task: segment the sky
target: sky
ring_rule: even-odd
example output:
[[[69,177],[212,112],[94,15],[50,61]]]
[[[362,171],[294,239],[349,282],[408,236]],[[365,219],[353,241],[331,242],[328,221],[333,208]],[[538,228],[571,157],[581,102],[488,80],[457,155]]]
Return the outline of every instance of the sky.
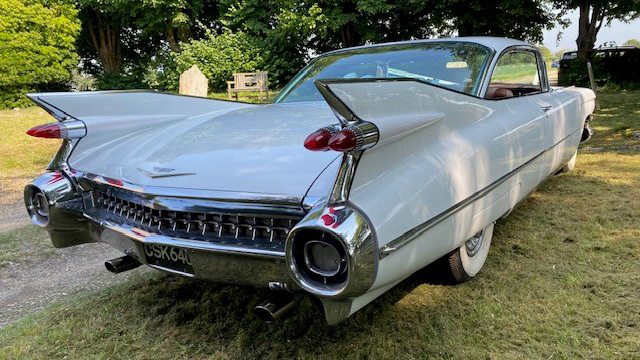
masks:
[[[564,29],[558,26],[553,29],[543,31],[544,39],[543,44],[549,48],[554,53],[562,49],[567,49],[576,50],[576,45],[575,41],[578,34],[577,24],[578,22],[578,12],[575,10],[567,14],[572,23],[568,28]],[[610,27],[602,26],[597,36],[596,47],[606,42],[613,41],[619,46],[629,39],[636,39],[640,40],[640,18],[629,23],[625,23],[615,20],[612,23]],[[560,32],[562,32],[562,36],[559,43],[555,40]]]

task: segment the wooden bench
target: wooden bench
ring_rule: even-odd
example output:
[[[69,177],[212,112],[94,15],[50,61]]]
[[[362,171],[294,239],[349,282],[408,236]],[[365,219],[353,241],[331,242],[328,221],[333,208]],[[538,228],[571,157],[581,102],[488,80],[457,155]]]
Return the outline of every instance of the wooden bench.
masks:
[[[266,100],[268,97],[268,71],[260,71],[253,73],[233,73],[234,81],[227,81],[229,99],[232,99],[232,93],[236,93],[236,101],[238,98],[238,94],[241,92],[258,92],[261,99],[264,92]]]

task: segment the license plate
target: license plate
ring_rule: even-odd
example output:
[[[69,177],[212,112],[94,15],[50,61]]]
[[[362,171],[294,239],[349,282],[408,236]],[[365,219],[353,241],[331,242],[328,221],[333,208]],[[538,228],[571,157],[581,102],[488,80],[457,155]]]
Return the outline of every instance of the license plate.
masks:
[[[193,269],[191,261],[186,250],[164,245],[156,244],[145,244],[145,253],[148,265],[156,265],[165,268],[189,274],[193,274]]]

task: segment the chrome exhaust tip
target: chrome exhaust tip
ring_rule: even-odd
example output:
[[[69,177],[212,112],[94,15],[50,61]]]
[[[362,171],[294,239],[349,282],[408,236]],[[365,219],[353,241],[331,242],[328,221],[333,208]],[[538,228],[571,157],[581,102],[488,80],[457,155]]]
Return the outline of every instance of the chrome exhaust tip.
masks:
[[[142,264],[132,257],[127,255],[121,257],[109,260],[105,262],[105,266],[107,270],[115,274],[121,273],[138,267]]]
[[[274,293],[272,297],[254,308],[254,313],[257,318],[268,324],[280,319],[292,309],[294,304],[294,299],[292,294],[286,293]]]

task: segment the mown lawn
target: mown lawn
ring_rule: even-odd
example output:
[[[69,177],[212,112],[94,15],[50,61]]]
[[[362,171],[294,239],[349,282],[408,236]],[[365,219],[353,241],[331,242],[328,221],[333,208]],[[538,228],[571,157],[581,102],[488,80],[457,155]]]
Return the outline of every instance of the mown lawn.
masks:
[[[267,291],[206,283],[157,273],[147,274],[120,285],[49,308],[0,331],[0,359],[259,359],[317,358],[324,359],[640,359],[640,170],[640,151],[618,150],[595,153],[580,153],[575,171],[549,179],[507,219],[499,221],[486,267],[475,280],[459,286],[432,285],[424,281],[428,274],[416,274],[341,324],[331,327],[325,325],[322,313],[307,297],[300,300],[290,318],[266,326],[254,318],[250,310],[267,296]],[[640,128],[640,92],[600,96],[602,109],[593,122],[597,132],[592,146],[632,145],[640,143],[622,135],[622,126]]]
[[[55,248],[52,247],[47,233],[44,229],[34,226],[27,226],[3,232],[0,232],[0,270],[5,267],[18,262],[24,263],[32,260],[34,256],[39,258],[43,256],[47,256],[55,253]]]
[[[55,121],[51,116],[39,108],[34,107],[20,110],[0,110],[0,128],[4,130],[0,143],[0,204],[12,203],[18,201],[22,198],[22,190],[26,184],[45,169],[60,144],[60,140],[34,138],[26,135],[26,131],[32,126]]]

